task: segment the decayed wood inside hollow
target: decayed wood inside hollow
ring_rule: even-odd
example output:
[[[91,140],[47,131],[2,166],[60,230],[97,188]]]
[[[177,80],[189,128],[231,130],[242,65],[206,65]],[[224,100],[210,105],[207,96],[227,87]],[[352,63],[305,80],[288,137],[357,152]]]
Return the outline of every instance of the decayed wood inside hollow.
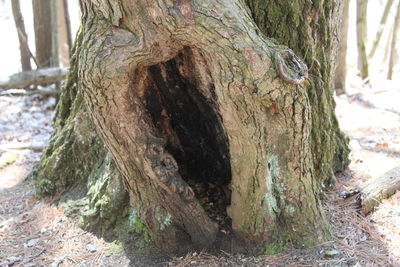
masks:
[[[199,64],[206,64],[199,52],[193,52],[191,48],[186,48],[173,59],[148,67],[140,71],[145,73],[145,89],[143,93],[142,100],[158,132],[159,136],[163,138],[166,144],[166,150],[173,155],[179,166],[179,172],[182,177],[192,188],[197,198],[211,219],[217,222],[221,228],[227,229],[231,227],[231,223],[226,213],[226,209],[230,202],[231,192],[229,188],[231,177],[231,171],[228,142],[228,138],[222,124],[222,120],[218,113],[218,107],[211,77],[206,68],[200,68]]]

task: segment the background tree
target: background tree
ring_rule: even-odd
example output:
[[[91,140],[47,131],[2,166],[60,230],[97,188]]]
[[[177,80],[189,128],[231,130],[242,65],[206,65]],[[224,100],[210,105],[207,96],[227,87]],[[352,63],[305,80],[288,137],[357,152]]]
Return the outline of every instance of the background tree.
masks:
[[[388,73],[387,77],[390,81],[392,79],[393,71],[394,63],[395,65],[396,47],[398,30],[400,22],[400,3],[399,1],[394,22],[393,30],[391,38],[391,45],[389,63]]]
[[[367,32],[367,10],[368,0],[357,0],[357,38],[358,60],[358,68],[360,72],[360,77],[364,80],[369,76],[368,69],[368,60],[366,52]]]
[[[54,132],[48,147],[35,171],[38,192],[42,194],[61,192],[78,183],[89,186],[87,203],[93,210],[92,214],[98,225],[124,206],[123,198],[118,198],[111,179],[119,172],[128,192],[134,218],[158,243],[181,242],[186,238],[201,246],[209,246],[226,228],[249,243],[272,242],[277,239],[310,245],[328,237],[327,224],[319,199],[323,185],[334,180],[334,172],[342,170],[348,163],[347,141],[339,129],[335,115],[332,87],[333,61],[335,57],[337,18],[341,6],[332,1],[309,2],[304,0],[292,1],[211,1],[167,0],[151,3],[147,1],[98,3],[81,1],[82,27],[75,44],[70,73],[58,106]],[[202,202],[204,191],[214,191],[217,198]],[[96,136],[92,121],[100,138]],[[83,95],[88,108],[83,103]]]
[[[60,62],[59,57],[59,36],[58,21],[57,16],[58,18],[57,10],[59,9],[58,6],[58,1],[51,1],[50,5],[51,9],[50,23],[51,27],[50,26],[51,34],[51,47],[52,49],[51,54],[51,58],[50,63],[51,61],[51,66],[59,66]]]
[[[47,67],[56,66],[52,61],[52,55],[55,50],[53,50],[53,44],[54,40],[52,34],[54,28],[52,22],[53,21],[52,16],[54,16],[52,9],[52,0],[32,0],[32,4],[34,21],[35,42],[36,52],[36,58],[39,64],[38,68],[43,68]],[[53,61],[55,58],[53,56]]]
[[[390,10],[394,0],[388,0],[385,6],[385,8],[381,19],[380,24],[377,31],[375,38],[373,42],[371,50],[369,54],[369,58],[372,58],[374,55],[379,44],[383,31],[385,27]]]
[[[61,62],[63,66],[69,66],[69,55],[72,44],[71,28],[70,21],[68,6],[68,0],[57,0],[57,10],[58,26],[59,24],[58,31],[59,46],[60,56]]]
[[[68,0],[62,0],[63,4],[63,8],[64,14],[63,19],[64,17],[66,28],[66,35],[67,39],[68,49],[71,50],[72,46],[72,42],[71,25],[69,13],[69,9]]]
[[[17,31],[20,47],[21,62],[22,70],[24,71],[28,71],[32,69],[31,67],[30,58],[30,52],[27,40],[27,34],[26,34],[24,22],[23,17],[21,11],[20,4],[19,0],[11,0],[13,15]]]
[[[345,93],[346,79],[347,67],[346,58],[347,54],[348,26],[349,14],[350,0],[345,0],[343,4],[343,10],[341,18],[340,29],[340,36],[339,45],[336,64],[336,68],[334,78],[334,82],[335,90],[338,95]]]

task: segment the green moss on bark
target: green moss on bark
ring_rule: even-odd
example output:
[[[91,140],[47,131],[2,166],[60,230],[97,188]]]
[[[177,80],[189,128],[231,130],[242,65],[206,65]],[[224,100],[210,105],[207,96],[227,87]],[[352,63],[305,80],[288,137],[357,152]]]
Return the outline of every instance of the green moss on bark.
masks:
[[[332,78],[334,66],[333,62],[335,54],[337,38],[335,34],[337,21],[336,15],[339,8],[337,2],[324,0],[312,1],[299,0],[291,1],[263,0],[246,0],[256,24],[267,37],[274,38],[278,43],[288,46],[304,59],[309,69],[310,76],[307,86],[307,90],[312,110],[312,146],[316,178],[329,185],[334,178],[334,173],[344,170],[349,164],[348,156],[350,151],[348,147],[348,138],[340,131],[335,113],[335,103],[333,97],[333,83]]]
[[[71,66],[70,71],[66,80],[56,109],[56,115],[54,123],[54,130],[47,147],[34,171],[33,176],[36,180],[36,191],[41,196],[52,195],[63,193],[61,204],[64,208],[67,215],[76,218],[80,226],[86,229],[102,233],[118,223],[122,225],[128,220],[129,212],[129,198],[119,173],[114,166],[103,143],[97,135],[93,124],[88,115],[82,95],[77,89],[77,66],[79,50],[81,44],[83,33],[79,31],[72,51]]]

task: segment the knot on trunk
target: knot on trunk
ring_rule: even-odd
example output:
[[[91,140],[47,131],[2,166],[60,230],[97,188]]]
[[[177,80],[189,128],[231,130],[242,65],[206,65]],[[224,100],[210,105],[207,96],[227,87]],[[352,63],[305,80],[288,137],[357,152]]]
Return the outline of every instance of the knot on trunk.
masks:
[[[274,59],[275,67],[280,77],[285,81],[291,84],[297,84],[295,85],[302,84],[308,77],[308,68],[304,62],[289,48],[283,49],[277,49],[274,55]]]

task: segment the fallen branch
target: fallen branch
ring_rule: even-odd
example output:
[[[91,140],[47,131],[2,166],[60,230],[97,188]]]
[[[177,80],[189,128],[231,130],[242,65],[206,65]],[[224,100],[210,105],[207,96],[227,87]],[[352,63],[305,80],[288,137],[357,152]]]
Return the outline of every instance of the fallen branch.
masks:
[[[384,199],[388,198],[394,194],[398,190],[400,190],[400,166],[398,166],[378,177],[372,178],[363,183],[360,187],[361,195],[361,209],[363,214],[367,214]]]
[[[43,90],[39,89],[35,90],[14,89],[10,89],[5,91],[0,92],[0,96],[20,96],[35,95],[56,96],[60,94],[61,92],[58,90]]]
[[[0,89],[13,89],[20,88],[22,89],[32,85],[44,85],[58,82],[64,79],[68,72],[68,68],[47,68],[45,69],[38,69],[36,70],[17,73],[10,76],[4,80],[0,80]]]
[[[4,146],[0,146],[0,151],[3,152],[8,152],[16,150],[31,150],[35,152],[40,152],[44,150],[45,149],[45,145],[41,144],[19,144],[17,145]]]

